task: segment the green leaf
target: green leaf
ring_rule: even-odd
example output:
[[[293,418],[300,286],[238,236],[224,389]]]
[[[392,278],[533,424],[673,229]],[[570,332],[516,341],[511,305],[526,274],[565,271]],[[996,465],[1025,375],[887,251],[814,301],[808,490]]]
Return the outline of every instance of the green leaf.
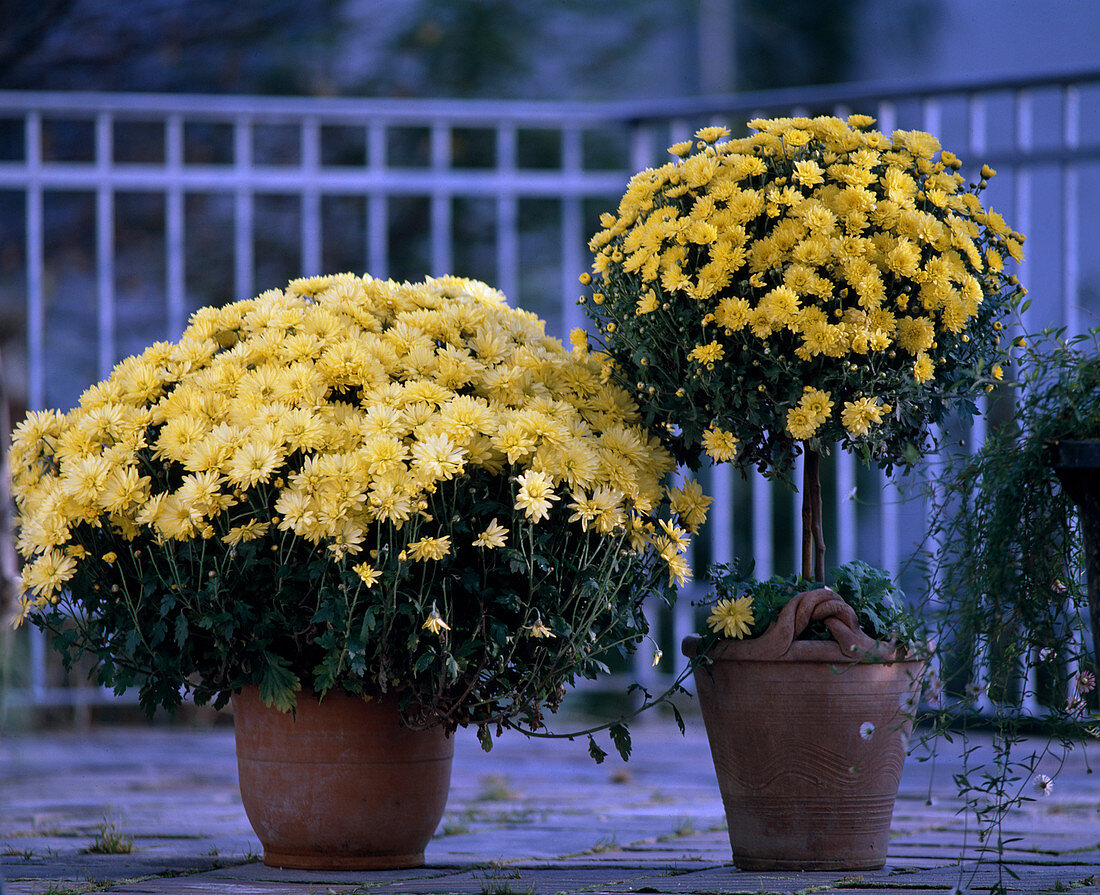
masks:
[[[619,754],[625,762],[629,760],[632,748],[631,738],[628,730],[625,725],[617,723],[610,727],[609,733],[614,744]]]
[[[680,712],[676,706],[671,701],[667,703],[670,706],[674,716],[674,719],[680,731],[681,735],[685,735],[686,731],[685,723]]]
[[[175,628],[175,642],[178,648],[183,649],[185,643],[187,639],[189,628],[186,615],[182,613],[176,617]]]
[[[266,666],[259,684],[260,699],[265,706],[273,707],[282,712],[288,712],[294,709],[296,705],[295,692],[301,689],[300,679],[291,670],[289,661],[282,657],[266,652],[263,655]]]
[[[590,757],[598,764],[601,764],[607,756],[607,752],[598,745],[593,737],[589,734],[588,739],[588,749]]]

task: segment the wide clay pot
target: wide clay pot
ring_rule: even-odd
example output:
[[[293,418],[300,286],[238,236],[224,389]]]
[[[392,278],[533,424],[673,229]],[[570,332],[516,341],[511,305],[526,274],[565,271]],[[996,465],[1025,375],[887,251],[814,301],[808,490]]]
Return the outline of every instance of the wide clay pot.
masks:
[[[923,662],[901,660],[893,645],[875,641],[860,631],[853,609],[832,591],[821,589],[797,595],[759,638],[722,642],[709,653],[711,664],[697,667],[694,677],[726,815],[734,865],[744,870],[873,870],[885,865],[890,826],[911,726],[911,707],[916,702]],[[811,620],[825,621],[834,641],[797,640]],[[685,638],[682,651],[691,659],[699,653],[700,637]]]
[[[264,863],[273,867],[303,869],[362,870],[416,867],[424,864],[424,850],[442,817],[449,789],[455,740],[441,729],[411,730],[401,724],[396,704],[387,700],[369,700],[330,691],[319,704],[312,693],[299,693],[295,712],[286,714],[262,705],[257,687],[248,687],[232,697],[240,789],[247,816],[264,849]]]

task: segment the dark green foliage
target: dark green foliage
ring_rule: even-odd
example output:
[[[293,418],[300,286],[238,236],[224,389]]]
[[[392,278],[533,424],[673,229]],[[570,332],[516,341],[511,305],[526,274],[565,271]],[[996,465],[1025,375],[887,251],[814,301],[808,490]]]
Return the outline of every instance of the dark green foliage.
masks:
[[[885,571],[874,568],[860,561],[854,561],[829,571],[830,587],[850,605],[856,613],[861,629],[871,637],[883,641],[893,639],[908,647],[914,647],[924,639],[918,619],[905,608],[905,596]],[[799,575],[782,576],[776,575],[762,581],[752,578],[752,563],[743,568],[736,559],[733,563],[716,566],[710,577],[713,590],[712,600],[741,598],[751,595],[754,620],[752,636],[763,633],[787,603],[797,594],[823,586],[825,582],[810,581]],[[833,637],[822,622],[813,622],[802,635],[802,639],[829,640]]]

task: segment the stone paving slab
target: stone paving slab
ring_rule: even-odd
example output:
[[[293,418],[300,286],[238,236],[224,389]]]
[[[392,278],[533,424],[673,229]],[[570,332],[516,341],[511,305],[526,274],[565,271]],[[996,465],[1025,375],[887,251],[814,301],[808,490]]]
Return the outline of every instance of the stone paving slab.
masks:
[[[998,882],[997,868],[987,863],[974,869],[979,852],[974,827],[959,815],[952,777],[960,768],[946,745],[935,762],[907,761],[894,819],[888,865],[875,873],[747,873],[732,867],[722,807],[701,722],[690,717],[685,738],[657,720],[635,727],[633,759],[626,765],[614,756],[598,767],[588,757],[584,742],[547,742],[506,735],[486,754],[469,733],[459,733],[450,802],[423,869],[364,873],[277,870],[258,863],[261,850],[239,802],[232,729],[114,728],[0,737],[0,871],[5,879],[3,895],[75,895],[103,891],[118,895],[221,893],[228,895],[323,895],[327,893],[460,893],[472,895],[541,895],[545,893],[808,893],[826,891],[861,893],[951,893],[955,888],[986,893]],[[1005,849],[1006,864],[1020,879],[1001,878],[1011,892],[1100,892],[1100,777],[1088,768],[1100,764],[1100,743],[1071,752],[1051,797],[1026,804],[1006,818],[1002,835],[1018,839]],[[131,854],[88,854],[87,848],[109,833],[134,838]]]

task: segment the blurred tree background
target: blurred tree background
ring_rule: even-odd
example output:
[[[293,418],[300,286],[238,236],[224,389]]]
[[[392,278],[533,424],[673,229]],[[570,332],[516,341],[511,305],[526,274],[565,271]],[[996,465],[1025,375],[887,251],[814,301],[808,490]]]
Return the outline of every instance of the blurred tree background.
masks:
[[[0,90],[93,91],[259,95],[544,100],[610,100],[653,99],[841,80],[850,72],[851,35],[862,0],[558,0],[536,3],[522,0],[103,0],[0,0]],[[96,330],[96,200],[91,192],[48,191],[44,202],[48,352],[64,360],[50,378],[46,404],[66,408],[98,373],[88,333]],[[113,198],[116,314],[119,356],[137,351],[164,333],[165,199],[160,194],[116,193]],[[233,195],[189,193],[186,198],[185,259],[187,302],[190,308],[233,300]],[[561,332],[560,202],[525,198],[519,201],[522,302]],[[0,342],[17,377],[23,349],[26,205],[22,192],[0,190]],[[255,195],[254,291],[276,287],[301,274],[301,208],[293,196]],[[391,196],[387,213],[388,277],[418,279],[430,272],[427,196]],[[495,203],[469,196],[454,201],[454,273],[495,281]],[[365,271],[366,209],[362,197],[323,198],[324,269]],[[43,120],[43,150],[46,161],[95,162],[93,121]],[[162,162],[164,157],[164,124],[117,123],[113,135],[115,162]],[[187,125],[184,152],[189,162],[233,164],[233,135],[228,124]],[[299,150],[295,131],[256,127],[253,154],[257,164],[296,164]],[[451,155],[455,167],[487,167],[495,162],[492,132],[454,131]],[[557,132],[525,131],[520,136],[518,165],[551,170],[561,162]],[[325,129],[322,146],[323,164],[362,165],[367,161],[363,133]],[[427,130],[394,128],[387,147],[388,163],[416,166],[430,163]],[[586,168],[628,170],[627,142],[602,135],[586,138]],[[24,158],[22,121],[0,117],[0,162]],[[598,215],[619,200],[610,194],[605,202],[585,203],[586,232],[595,231]]]
[[[600,99],[690,95],[694,93],[843,81],[848,75],[861,0],[558,0],[539,3],[517,0],[245,0],[144,0],[134,4],[111,0],[0,0],[0,89],[145,91],[290,95],[404,96],[557,99]],[[712,84],[705,69],[722,70],[728,83]]]

